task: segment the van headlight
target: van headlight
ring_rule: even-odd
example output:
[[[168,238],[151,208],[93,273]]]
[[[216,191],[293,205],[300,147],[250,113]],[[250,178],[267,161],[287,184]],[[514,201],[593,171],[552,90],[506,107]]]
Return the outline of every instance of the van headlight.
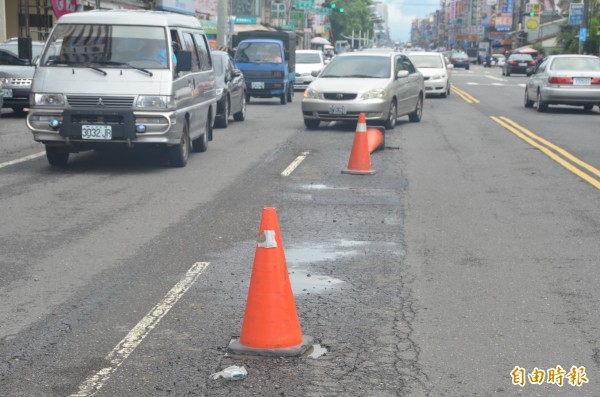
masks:
[[[63,94],[53,93],[46,93],[42,94],[40,93],[36,93],[32,95],[34,100],[33,103],[36,106],[43,106],[62,107],[65,105],[64,96]]]
[[[5,77],[0,77],[0,86],[5,87],[3,86],[8,86],[9,84],[9,78]]]
[[[385,90],[380,88],[376,89],[373,89],[366,92],[361,95],[360,99],[363,100],[378,98],[384,98],[385,96]]]
[[[309,86],[305,91],[304,94],[304,98],[319,99],[319,93],[315,90]]]
[[[142,109],[166,109],[173,106],[171,96],[152,96],[140,95],[137,100],[136,107]]]

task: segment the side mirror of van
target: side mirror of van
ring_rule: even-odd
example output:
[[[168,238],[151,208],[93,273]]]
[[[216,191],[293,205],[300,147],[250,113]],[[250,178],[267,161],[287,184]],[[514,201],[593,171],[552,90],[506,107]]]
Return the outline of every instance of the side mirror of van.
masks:
[[[192,55],[191,51],[178,50],[177,55],[176,54],[177,60],[177,72],[184,71],[182,72],[187,72],[192,70]]]

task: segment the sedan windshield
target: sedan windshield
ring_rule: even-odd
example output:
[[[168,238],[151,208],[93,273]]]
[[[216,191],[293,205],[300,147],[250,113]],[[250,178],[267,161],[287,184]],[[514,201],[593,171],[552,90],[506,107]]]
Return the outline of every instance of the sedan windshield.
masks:
[[[586,71],[600,71],[600,58],[593,58],[571,57],[563,57],[559,58],[556,58],[552,64],[550,69],[553,70]]]
[[[444,68],[442,60],[440,56],[434,55],[410,55],[409,58],[417,68]]]
[[[307,64],[316,64],[321,63],[321,58],[319,54],[313,53],[296,53],[296,63]]]
[[[341,56],[333,59],[320,76],[322,78],[350,78],[354,77],[373,78],[390,78],[391,74],[391,63],[389,57],[381,56]]]

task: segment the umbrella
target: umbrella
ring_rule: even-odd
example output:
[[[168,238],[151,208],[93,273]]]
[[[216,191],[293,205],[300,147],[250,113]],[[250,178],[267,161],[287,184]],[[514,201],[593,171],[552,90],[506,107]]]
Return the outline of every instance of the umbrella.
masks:
[[[318,44],[327,45],[331,45],[331,43],[326,39],[322,37],[316,37],[311,40],[311,44]]]

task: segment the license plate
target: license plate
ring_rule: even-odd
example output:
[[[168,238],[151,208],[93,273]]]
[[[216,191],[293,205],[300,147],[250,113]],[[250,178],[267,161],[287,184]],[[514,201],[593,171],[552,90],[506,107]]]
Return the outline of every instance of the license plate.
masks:
[[[12,89],[2,89],[3,94],[4,98],[11,98],[13,97],[13,93]]]
[[[590,85],[591,83],[590,78],[574,78],[573,81],[573,85]]]
[[[254,89],[264,89],[265,87],[265,83],[263,82],[251,82],[251,88]]]
[[[521,67],[527,66],[527,63],[519,63],[519,66],[523,66]]]
[[[346,114],[346,107],[343,105],[330,105],[329,108],[329,113],[332,114],[337,114],[341,115],[342,114]]]
[[[82,125],[82,139],[110,140],[112,139],[112,126],[108,125]]]

